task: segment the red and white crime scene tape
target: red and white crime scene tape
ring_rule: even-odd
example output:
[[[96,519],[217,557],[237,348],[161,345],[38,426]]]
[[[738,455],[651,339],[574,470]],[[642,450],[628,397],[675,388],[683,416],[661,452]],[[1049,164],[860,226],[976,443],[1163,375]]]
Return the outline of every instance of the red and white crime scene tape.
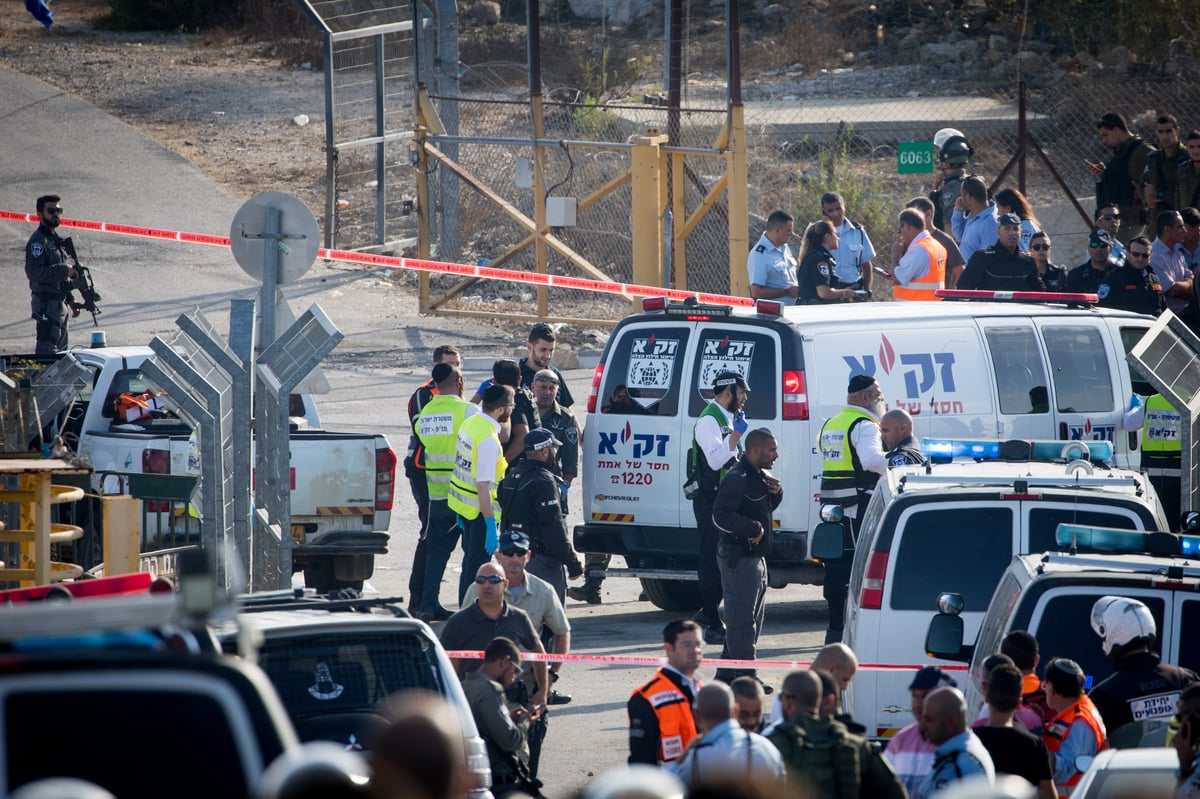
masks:
[[[696,298],[699,302],[747,307],[755,305],[750,298],[605,281],[561,275],[552,275],[466,264],[381,255],[343,250],[319,248],[316,257],[334,261],[507,281],[636,297],[664,297],[674,300]],[[61,224],[65,227],[151,239],[222,247],[229,248],[229,237],[85,220],[63,218]],[[38,224],[38,215],[0,210],[0,219]]]
[[[539,653],[522,653],[522,661],[529,662],[595,663],[609,665],[629,665],[659,667],[665,663],[665,659],[657,656],[595,655]],[[793,670],[811,668],[811,662],[779,660],[756,660],[704,658],[701,667],[745,668]],[[872,671],[916,671],[930,664],[894,664],[860,663],[857,669]],[[483,651],[457,650],[447,652],[448,657],[462,659],[483,659]],[[968,671],[967,665],[940,665],[944,671]]]

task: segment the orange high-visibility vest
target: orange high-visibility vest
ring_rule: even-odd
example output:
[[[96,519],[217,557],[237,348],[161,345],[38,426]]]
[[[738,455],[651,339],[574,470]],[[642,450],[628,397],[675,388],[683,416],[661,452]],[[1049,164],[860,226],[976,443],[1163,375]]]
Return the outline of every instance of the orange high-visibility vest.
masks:
[[[936,290],[943,287],[945,278],[946,250],[931,237],[927,235],[913,241],[909,247],[920,246],[926,253],[929,259],[929,268],[925,274],[905,285],[896,284],[893,288],[893,299],[901,301],[938,301],[942,299],[933,295]]]

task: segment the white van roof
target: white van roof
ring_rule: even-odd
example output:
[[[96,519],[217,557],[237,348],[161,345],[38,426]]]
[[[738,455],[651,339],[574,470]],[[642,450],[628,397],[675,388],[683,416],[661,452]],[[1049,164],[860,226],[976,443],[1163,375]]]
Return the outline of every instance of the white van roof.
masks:
[[[850,306],[842,304],[799,306],[789,306],[784,309],[783,318],[794,324],[837,322],[851,319],[864,329],[886,330],[886,323],[900,320],[927,319],[933,324],[954,320],[984,317],[1008,317],[1051,316],[1077,318],[1091,316],[1120,317],[1145,320],[1151,317],[1115,309],[1094,307],[1090,308],[1068,307],[1064,305],[1014,302],[944,301],[939,303],[925,302],[919,303],[869,302]],[[734,315],[754,315],[754,308],[734,308]]]
[[[1082,552],[1075,555],[1063,553],[1042,553],[1018,556],[1014,558],[1013,568],[1018,561],[1030,579],[1040,575],[1072,573],[1101,572],[1116,577],[1125,574],[1144,578],[1157,576],[1166,579],[1168,568],[1182,569],[1182,576],[1188,578],[1200,578],[1200,563],[1192,559],[1127,553],[1119,554],[1105,554],[1089,552]]]
[[[1090,475],[1080,466],[1069,473],[1066,462],[1020,461],[1022,462],[957,460],[949,463],[932,464],[928,471],[922,466],[890,467],[886,477],[887,487],[892,494],[941,493],[949,486],[1011,486],[1017,481],[1026,481],[1031,489],[1055,487],[1060,488],[1076,488],[1135,497],[1148,495],[1149,482],[1142,475],[1131,470],[1095,468]]]

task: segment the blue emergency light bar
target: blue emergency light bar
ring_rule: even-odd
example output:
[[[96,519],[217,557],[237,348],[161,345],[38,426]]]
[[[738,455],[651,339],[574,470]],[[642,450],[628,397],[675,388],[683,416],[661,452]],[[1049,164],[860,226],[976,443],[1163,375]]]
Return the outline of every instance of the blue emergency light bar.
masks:
[[[1055,538],[1057,546],[1092,550],[1182,557],[1195,556],[1200,549],[1200,536],[1191,536],[1159,531],[1139,531],[1059,523]]]
[[[1054,440],[1031,441],[1017,440],[1010,441],[963,439],[921,439],[921,450],[936,463],[949,462],[956,458],[968,458],[976,460],[1065,462],[1074,459],[1084,459],[1095,462],[1109,462],[1113,456],[1113,444],[1107,441],[1089,440],[1058,441]]]

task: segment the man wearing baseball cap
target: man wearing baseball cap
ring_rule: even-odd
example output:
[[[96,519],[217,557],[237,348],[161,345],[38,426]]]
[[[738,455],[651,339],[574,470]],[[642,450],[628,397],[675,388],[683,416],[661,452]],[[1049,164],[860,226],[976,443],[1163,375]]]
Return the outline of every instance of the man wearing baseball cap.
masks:
[[[518,531],[528,536],[533,554],[526,570],[553,586],[560,603],[565,602],[566,580],[568,576],[573,580],[583,575],[583,567],[570,544],[560,502],[562,479],[554,471],[555,456],[561,443],[547,428],[538,428],[527,432],[524,442],[524,456],[500,483],[497,493],[502,512],[501,521],[504,532]]]
[[[1021,219],[1015,213],[1005,213],[997,218],[997,241],[991,246],[975,252],[969,259],[966,267],[956,285],[956,289],[996,291],[1044,291],[1045,289],[1032,257],[1027,253],[1018,251],[1022,234]]]
[[[1106,230],[1096,229],[1089,236],[1089,260],[1068,272],[1065,285],[1065,291],[1075,293],[1099,293],[1100,288],[1112,265],[1110,258],[1114,241]]]
[[[725,628],[719,613],[719,606],[723,598],[717,548],[719,535],[713,523],[713,508],[720,483],[740,456],[740,441],[749,428],[743,409],[749,394],[749,387],[743,375],[733,371],[722,371],[715,376],[712,388],[712,398],[697,419],[694,427],[692,446],[688,454],[686,494],[692,501],[699,537],[699,556],[698,572],[701,609],[694,620],[704,628],[704,640],[712,645],[725,644]]]
[[[920,728],[919,723],[923,710],[925,696],[935,689],[947,686],[956,687],[957,683],[948,673],[935,666],[927,666],[918,670],[909,686],[912,714],[917,721],[903,728],[891,738],[883,757],[888,761],[910,796],[932,770],[936,745],[926,739]]]
[[[843,508],[845,523],[842,559],[826,561],[823,592],[828,605],[829,620],[825,640],[826,644],[841,641],[844,625],[844,615],[854,543],[857,539],[860,507],[864,509],[879,476],[886,473],[888,461],[882,445],[879,422],[886,409],[881,388],[872,376],[859,374],[852,376],[848,384],[846,407],[824,423],[818,441],[824,460],[820,488],[820,500],[823,505],[836,504]]]

